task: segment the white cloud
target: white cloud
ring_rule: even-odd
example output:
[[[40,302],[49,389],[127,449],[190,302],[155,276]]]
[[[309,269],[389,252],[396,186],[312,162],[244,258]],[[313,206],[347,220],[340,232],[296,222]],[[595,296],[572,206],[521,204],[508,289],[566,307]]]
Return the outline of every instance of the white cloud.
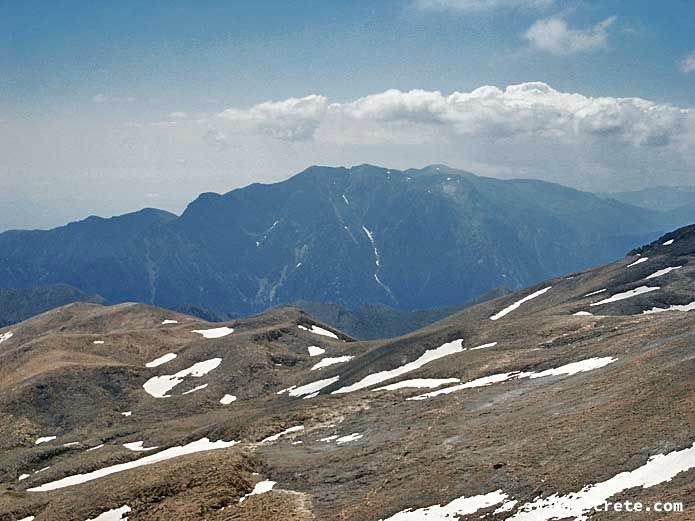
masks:
[[[222,192],[254,182],[276,182],[313,164],[340,165],[371,163],[402,169],[441,162],[480,174],[508,178],[536,178],[594,191],[634,190],[649,186],[695,184],[695,110],[637,98],[597,97],[559,91],[539,82],[504,87],[484,86],[471,91],[451,92],[390,90],[339,102],[315,95],[310,102],[276,101],[242,109],[232,106],[227,118],[217,115],[205,117],[189,111],[189,118],[167,125],[138,124],[108,125],[69,120],[52,123],[25,121],[0,126],[0,156],[6,159],[6,170],[19,175],[0,176],[0,224],[6,227],[55,225],[93,213],[109,215],[152,205],[146,193],[160,193],[157,206],[178,211],[201,190]],[[38,205],[46,208],[45,214],[25,210]],[[302,135],[304,140],[287,140]],[[132,190],[134,183],[143,189]]]
[[[324,118],[328,107],[327,97],[316,95],[310,95],[302,98],[291,98],[281,101],[270,101],[258,104],[248,109],[239,109],[233,108],[223,111],[219,116],[228,122],[233,124],[240,130],[254,130],[278,139],[290,141],[300,141],[310,139]]]
[[[695,73],[695,51],[690,53],[684,58],[683,58],[679,64],[680,69],[683,73],[688,74]]]
[[[219,116],[245,132],[252,131],[281,140],[316,140],[326,142],[373,143],[377,142],[412,143],[415,136],[421,136],[420,142],[430,142],[434,139],[453,141],[468,137],[496,140],[519,137],[552,140],[570,144],[589,139],[598,139],[638,147],[664,146],[676,142],[692,122],[693,111],[637,98],[590,97],[579,94],[559,92],[541,81],[507,86],[504,90],[494,86],[484,86],[469,92],[456,92],[446,95],[438,91],[413,90],[406,92],[393,89],[342,103],[329,103],[325,97],[312,95],[305,98],[261,103],[249,109],[228,109]]]
[[[607,47],[609,32],[617,17],[611,16],[591,27],[580,29],[571,28],[563,17],[552,17],[536,21],[525,33],[524,36],[531,46],[537,49],[558,55],[565,55],[598,50]]]
[[[180,120],[187,119],[188,117],[188,113],[183,111],[175,111],[168,114],[168,119],[173,120]]]
[[[490,11],[500,9],[529,9],[546,8],[554,5],[555,0],[416,0],[416,6],[422,9],[445,10],[455,10],[469,12],[477,12]]]

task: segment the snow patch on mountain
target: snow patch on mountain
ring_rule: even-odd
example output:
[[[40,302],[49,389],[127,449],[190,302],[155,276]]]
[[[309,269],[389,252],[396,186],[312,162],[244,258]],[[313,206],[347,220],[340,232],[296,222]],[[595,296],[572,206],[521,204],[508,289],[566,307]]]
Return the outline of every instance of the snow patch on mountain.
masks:
[[[187,395],[206,388],[208,387],[208,384],[207,383],[195,387],[189,390],[182,393],[182,395]]]
[[[586,519],[586,514],[594,508],[601,505],[610,498],[626,490],[634,488],[649,488],[671,480],[677,475],[695,467],[695,443],[691,447],[666,454],[659,454],[650,458],[647,463],[631,471],[622,472],[605,481],[594,484],[587,485],[578,491],[562,495],[554,494],[545,498],[539,497],[521,507],[518,512],[507,519],[511,521],[546,521],[569,518]]]
[[[186,455],[196,453],[227,448],[235,445],[240,442],[234,441],[226,441],[220,440],[212,443],[207,437],[181,446],[176,446],[136,460],[107,467],[83,474],[78,474],[65,477],[61,479],[28,489],[29,492],[41,492],[54,490],[72,486],[84,483],[135,468],[149,465]]]
[[[153,360],[145,365],[145,367],[150,368],[157,367],[166,363],[176,358],[178,354],[172,353],[168,353],[164,355]]]
[[[607,288],[604,288],[602,289],[588,293],[589,294],[584,295],[584,297],[587,297],[599,294],[607,291]]]
[[[256,495],[267,493],[271,491],[278,482],[268,480],[264,480],[255,484],[253,490],[249,493],[240,498],[239,503],[241,503],[251,496]]]
[[[323,354],[326,350],[320,347],[316,346],[310,346],[306,349],[308,349],[309,356],[313,357],[316,356]]]
[[[679,311],[684,312],[691,311],[695,310],[695,301],[688,304],[682,305],[672,305],[667,308],[662,308],[654,307],[649,310],[645,310],[641,313],[646,314],[651,314],[664,312],[671,311]]]
[[[311,370],[319,370],[332,365],[342,363],[348,362],[354,358],[354,356],[346,355],[347,356],[333,357],[329,357],[321,359],[320,361],[311,368]]]
[[[319,380],[299,387],[295,386],[290,387],[277,392],[277,395],[287,393],[292,397],[307,396],[311,396],[316,394],[322,389],[331,385],[339,380],[339,375],[331,378]]]
[[[234,332],[234,329],[225,326],[223,327],[215,328],[203,330],[193,330],[192,332],[202,335],[205,339],[211,339],[220,338],[228,335]]]
[[[648,261],[648,257],[643,257],[626,266],[627,268],[632,267]]]
[[[519,308],[523,304],[541,295],[550,290],[552,286],[549,286],[533,293],[517,301],[490,317],[490,320],[494,321],[499,319],[505,316],[511,312]]]
[[[295,432],[299,432],[305,430],[303,425],[298,426],[294,426],[284,430],[278,433],[267,437],[260,442],[263,443],[268,443],[276,441],[281,437]]]
[[[381,268],[380,262],[381,262],[380,254],[377,248],[373,232],[371,231],[363,225],[362,228],[369,240],[372,246],[374,252],[375,262],[376,268],[373,276],[375,280],[389,295],[395,302],[396,300],[390,288],[381,281],[379,275]]]
[[[171,375],[163,375],[150,378],[143,386],[144,390],[153,397],[159,398],[170,397],[166,394],[183,381],[188,376],[199,378],[207,374],[219,366],[222,362],[222,358],[214,358],[203,362],[199,362],[188,368]]]
[[[486,386],[511,380],[515,380],[527,378],[532,379],[540,378],[550,376],[557,376],[564,375],[568,376],[604,367],[618,360],[612,357],[594,357],[591,358],[538,372],[522,372],[518,371],[495,374],[480,378],[458,385],[441,389],[413,397],[407,399],[410,400],[423,400],[441,395],[450,394],[461,390]]]
[[[353,433],[348,435],[336,438],[336,443],[340,445],[341,444],[347,443],[359,440],[359,439],[363,438],[364,435],[359,433]]]
[[[668,267],[657,271],[646,277],[645,276],[645,280],[650,279],[656,278],[667,274],[671,272],[679,269],[683,267],[679,265],[679,266]]]
[[[420,368],[431,362],[446,356],[464,351],[463,344],[463,339],[459,339],[446,343],[435,349],[425,351],[422,355],[415,360],[392,370],[388,370],[370,374],[354,384],[336,390],[331,394],[338,394],[351,392],[372,386],[397,377]]]
[[[137,441],[135,442],[123,443],[123,447],[131,451],[139,452],[143,452],[155,450],[159,447],[152,447],[144,448],[144,441]]]
[[[497,344],[497,342],[493,342],[489,343],[478,346],[471,348],[470,347],[470,351],[478,350],[496,346]]]
[[[227,394],[226,394],[220,399],[219,403],[223,405],[227,405],[232,403],[237,400],[237,397],[233,395]]]
[[[654,287],[642,286],[635,289],[620,293],[618,293],[606,299],[590,304],[590,306],[596,306],[600,305],[614,302],[627,299],[643,294],[644,294],[661,289],[658,287]]]
[[[91,519],[91,518],[85,521],[127,521],[129,518],[125,517],[127,513],[131,512],[131,508],[129,506],[125,505],[122,507],[106,511],[99,515],[95,518]]]
[[[501,503],[508,499],[509,496],[500,490],[494,492],[469,497],[463,496],[455,499],[444,505],[437,505],[416,509],[407,509],[379,521],[422,521],[426,519],[429,521],[452,521],[464,515],[472,514],[478,511]]]
[[[312,325],[309,329],[308,327],[302,325],[298,325],[299,329],[313,333],[318,335],[325,336],[336,339],[339,337],[334,333],[330,331],[316,325]]]
[[[433,388],[448,384],[461,382],[459,378],[444,378],[440,379],[430,378],[424,379],[413,379],[401,381],[374,389],[374,391],[385,390],[391,391],[406,388]]]

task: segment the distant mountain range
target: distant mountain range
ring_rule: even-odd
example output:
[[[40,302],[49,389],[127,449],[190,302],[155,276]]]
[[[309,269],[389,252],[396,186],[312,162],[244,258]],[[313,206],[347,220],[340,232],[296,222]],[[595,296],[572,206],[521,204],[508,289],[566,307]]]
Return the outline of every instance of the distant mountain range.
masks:
[[[108,301],[97,295],[89,295],[76,288],[62,284],[57,284],[46,286],[38,286],[26,289],[0,288],[0,328],[17,323],[44,312],[70,303],[77,302],[92,303],[106,305]]]
[[[695,186],[658,186],[636,191],[597,194],[602,197],[614,199],[621,202],[645,208],[664,211],[675,211],[695,208]]]
[[[256,184],[221,195],[206,192],[190,204],[180,217],[153,208],[109,219],[93,217],[48,231],[11,231],[0,234],[0,287],[29,288],[39,285],[68,284],[90,295],[99,295],[111,302],[137,301],[174,309],[202,311],[226,317],[244,315],[298,301],[329,302],[353,310],[365,304],[383,304],[398,310],[456,306],[500,285],[518,289],[548,277],[612,261],[639,244],[648,242],[667,230],[693,221],[692,215],[642,208],[550,183],[531,180],[497,180],[438,165],[403,171],[363,165],[351,168],[312,167],[283,182],[269,185]]]

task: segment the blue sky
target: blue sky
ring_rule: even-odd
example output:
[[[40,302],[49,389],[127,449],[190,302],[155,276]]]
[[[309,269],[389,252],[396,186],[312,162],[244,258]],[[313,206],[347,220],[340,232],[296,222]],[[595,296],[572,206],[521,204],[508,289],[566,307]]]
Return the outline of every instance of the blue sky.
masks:
[[[606,115],[592,116],[592,141],[569,142],[554,125],[504,127],[498,136],[480,113],[473,118],[461,106],[441,110],[439,99],[428,99],[427,120],[412,98],[398,98],[399,112],[379,110],[367,112],[350,104],[395,88],[403,94],[413,90],[469,93],[482,86],[505,87],[539,81],[560,93],[578,93],[587,98],[642,98],[661,107],[689,109],[695,106],[695,14],[690,1],[436,0],[396,0],[380,2],[279,1],[275,2],[185,1],[51,2],[23,0],[0,5],[0,129],[6,160],[0,175],[0,201],[12,201],[10,215],[0,214],[0,227],[52,225],[88,213],[117,213],[149,204],[177,211],[199,191],[223,191],[254,181],[277,181],[312,163],[355,164],[369,161],[399,168],[441,162],[500,177],[538,177],[592,190],[634,189],[655,184],[690,184],[693,163],[680,136],[691,133],[691,114],[665,113],[658,121],[633,106],[607,112],[616,122],[605,125]],[[313,94],[326,98],[302,107],[253,107],[264,102],[301,98]],[[594,139],[599,133],[622,136],[615,148]],[[586,109],[569,102],[576,129],[578,111],[584,124]],[[541,119],[559,106],[542,100]],[[22,216],[21,208],[29,204],[41,209]],[[549,144],[562,151],[544,158]],[[659,172],[643,158],[658,158]],[[525,155],[512,153],[522,145],[530,150]],[[134,182],[143,183],[140,191],[131,190]],[[537,117],[524,112],[522,122]],[[424,124],[426,137],[416,140]]]

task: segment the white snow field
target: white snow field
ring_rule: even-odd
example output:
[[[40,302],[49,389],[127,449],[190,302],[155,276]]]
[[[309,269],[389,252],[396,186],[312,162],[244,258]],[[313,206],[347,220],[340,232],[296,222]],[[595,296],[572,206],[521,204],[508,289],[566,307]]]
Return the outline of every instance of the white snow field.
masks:
[[[646,277],[645,276],[645,280],[660,277],[678,269],[682,268],[683,267],[679,265],[679,266],[668,267],[657,271],[653,273]]]
[[[496,346],[497,344],[497,342],[493,342],[485,344],[471,348],[470,347],[470,351],[480,350],[483,349]]]
[[[610,297],[594,303],[591,303],[590,306],[596,306],[600,305],[614,302],[627,299],[643,294],[644,294],[661,289],[660,287],[656,287],[640,286],[640,287],[624,292],[615,294]]]
[[[305,396],[306,397],[314,397],[322,389],[338,381],[340,376],[335,376],[335,377],[319,380],[299,387],[293,386],[289,388],[278,391],[276,394],[282,394],[287,393],[293,397]]]
[[[310,357],[318,356],[324,353],[325,353],[326,350],[320,347],[316,346],[308,346],[308,352]]]
[[[645,310],[641,313],[646,314],[651,314],[670,311],[678,311],[685,312],[695,310],[695,301],[688,304],[680,305],[672,305],[667,308],[662,308],[654,307],[649,310]]]
[[[585,519],[588,512],[595,507],[601,505],[610,498],[626,490],[639,487],[648,488],[669,481],[677,475],[695,467],[695,443],[693,446],[679,451],[653,456],[643,465],[631,471],[622,472],[605,481],[585,486],[578,491],[562,495],[554,494],[545,498],[539,497],[521,507],[518,512],[508,519],[514,521],[547,521],[566,518]]]
[[[584,486],[580,490],[563,495],[555,493],[546,497],[539,497],[519,507],[516,512],[506,519],[510,521],[547,521],[563,519],[573,519],[577,521],[584,521],[592,510],[611,498],[627,490],[637,488],[649,488],[670,481],[678,475],[695,467],[695,442],[691,447],[665,454],[653,456],[643,465],[631,471],[621,472],[604,481]],[[468,497],[462,496],[444,505],[437,505],[416,509],[407,509],[380,521],[452,521],[463,515],[472,514],[478,511],[501,503],[500,507],[495,510],[494,514],[509,512],[515,509],[518,503],[500,489],[491,493]]]
[[[124,443],[122,446],[131,451],[140,452],[145,452],[158,449],[158,447],[154,447],[144,448],[144,441],[135,441],[137,442]]]
[[[207,339],[214,339],[223,337],[228,335],[234,332],[234,329],[225,326],[223,327],[201,330],[193,330],[192,333],[196,333],[201,335]]]
[[[227,405],[232,403],[237,400],[237,397],[233,395],[227,394],[226,394],[220,399],[219,403],[223,405]]]
[[[333,357],[329,357],[321,359],[320,361],[311,368],[311,370],[319,370],[329,366],[350,361],[354,358],[354,356],[346,355],[347,356]]]
[[[648,257],[643,257],[639,259],[632,263],[627,266],[628,268],[631,267],[638,265],[647,261],[648,261]]]
[[[472,514],[478,511],[501,503],[508,499],[508,496],[500,490],[494,492],[468,497],[463,496],[455,499],[444,505],[435,505],[414,510],[410,509],[404,510],[379,521],[453,521],[464,515]]]
[[[348,442],[356,441],[362,438],[363,438],[363,434],[357,433],[353,433],[348,435],[336,438],[336,443],[339,444],[350,443]]]
[[[178,355],[174,353],[168,353],[164,355],[153,360],[145,365],[148,368],[152,368],[157,367],[175,359]]]
[[[236,445],[237,441],[226,441],[220,440],[212,443],[207,437],[181,446],[176,446],[136,460],[107,467],[84,474],[79,474],[70,476],[32,488],[28,489],[29,492],[40,492],[49,491],[76,485],[135,468],[149,465],[189,454],[227,448]]]
[[[517,309],[523,304],[545,293],[553,287],[549,286],[533,293],[517,301],[490,317],[490,319],[494,321],[499,319],[505,316],[513,311]]]
[[[219,366],[222,362],[222,358],[214,358],[207,361],[199,362],[188,368],[171,375],[163,375],[150,378],[143,386],[144,390],[153,397],[159,398],[170,397],[166,394],[183,381],[185,377],[189,376],[198,378],[204,376]]]
[[[407,399],[410,400],[422,400],[471,388],[482,387],[515,379],[521,379],[526,378],[533,379],[551,376],[557,376],[564,375],[568,376],[604,367],[618,360],[612,357],[595,357],[538,372],[511,372],[494,374],[476,379],[454,386],[441,389],[413,397]]]
[[[206,388],[208,387],[208,384],[207,383],[195,387],[189,390],[182,393],[182,395],[187,395]]]
[[[339,337],[334,333],[330,331],[320,327],[316,325],[312,325],[311,328],[306,328],[308,327],[301,325],[296,326],[302,330],[310,332],[318,335],[325,336],[336,339]]]
[[[268,443],[276,441],[281,437],[288,434],[295,432],[299,432],[304,430],[304,426],[302,425],[291,427],[285,430],[273,435],[269,436],[261,441],[261,443]]]
[[[607,288],[604,288],[602,289],[588,293],[589,294],[584,295],[584,297],[587,297],[602,293],[607,291]]]
[[[461,382],[459,378],[447,378],[441,379],[429,378],[427,379],[415,379],[405,380],[374,389],[374,391],[385,390],[391,391],[406,388],[432,388],[439,387],[442,385]]]
[[[376,385],[399,376],[418,369],[431,362],[449,355],[463,352],[463,338],[444,344],[437,348],[425,351],[422,355],[415,360],[392,370],[388,370],[370,374],[354,384],[336,390],[331,394],[338,394],[351,392]]]
[[[127,505],[122,506],[122,507],[106,511],[102,513],[95,518],[90,518],[85,521],[128,521],[127,513],[131,512],[131,508]]]
[[[251,496],[256,495],[262,494],[270,492],[277,483],[276,481],[265,480],[260,482],[256,483],[253,490],[249,493],[240,498],[239,503],[241,503]]]

